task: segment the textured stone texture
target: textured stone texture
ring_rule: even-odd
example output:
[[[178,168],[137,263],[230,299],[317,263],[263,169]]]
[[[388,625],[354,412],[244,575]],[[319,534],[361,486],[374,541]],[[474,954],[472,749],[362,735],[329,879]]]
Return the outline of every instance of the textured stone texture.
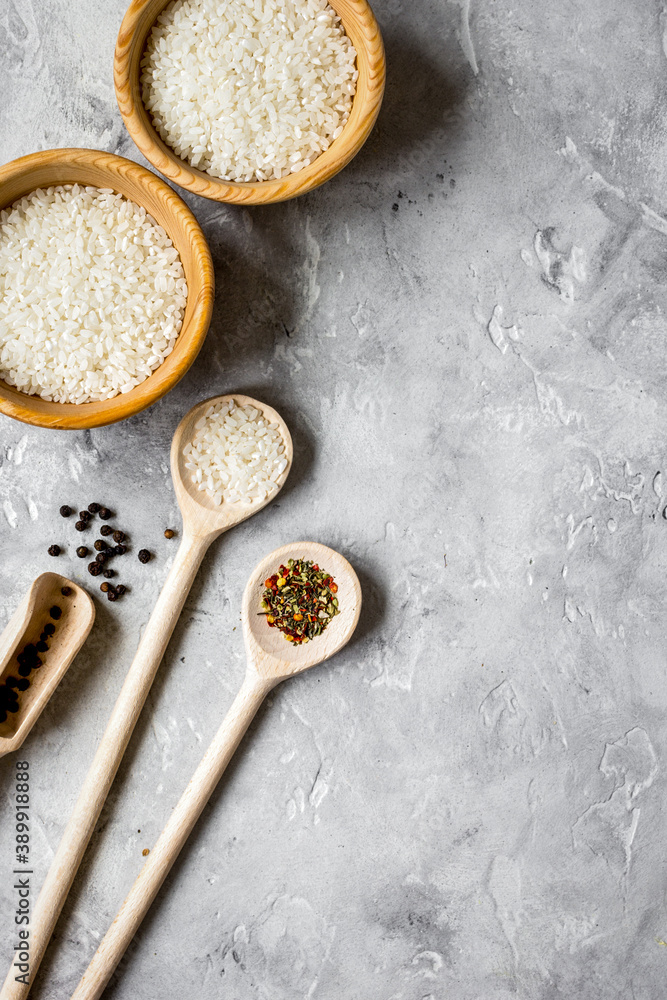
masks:
[[[594,0],[586,5],[535,0],[376,0],[388,50],[389,82],[381,119],[366,148],[342,174],[314,194],[281,206],[246,211],[188,198],[211,242],[219,285],[214,323],[197,364],[166,400],[130,422],[89,433],[49,433],[0,420],[0,602],[4,621],[36,573],[53,567],[47,544],[67,543],[57,567],[80,575],[73,530],[56,516],[60,503],[108,502],[136,542],[157,552],[149,567],[126,556],[133,593],[115,606],[100,603],[96,629],[20,754],[31,763],[36,884],[43,877],[175,548],[161,532],[178,521],[167,464],[170,435],[188,406],[214,392],[247,391],[277,406],[294,432],[295,470],[278,501],[214,545],[188,601],[33,993],[39,999],[69,996],[241,681],[244,664],[238,609],[247,574],[267,550],[305,536],[339,547],[359,571],[366,601],[356,639],[334,661],[277,690],[247,738],[107,992],[115,1000],[191,995],[238,1000],[510,1000],[622,1000],[662,996],[667,956],[664,781],[666,548],[667,235],[664,12],[658,0]],[[112,94],[111,56],[124,2],[0,0],[1,159],[56,145],[91,145],[139,158],[123,129]],[[1,761],[0,882],[3,962],[12,949],[11,817],[13,758]]]

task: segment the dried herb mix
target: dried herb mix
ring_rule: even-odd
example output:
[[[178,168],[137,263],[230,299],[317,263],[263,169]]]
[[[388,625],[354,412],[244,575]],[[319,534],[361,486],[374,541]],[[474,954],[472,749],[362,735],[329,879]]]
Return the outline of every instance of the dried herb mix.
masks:
[[[263,611],[259,613],[265,615],[269,627],[275,627],[282,631],[288,641],[298,644],[311,640],[322,633],[334,616],[338,614],[337,585],[329,574],[311,561],[289,559],[286,566],[281,564],[277,573],[265,580],[262,604]]]

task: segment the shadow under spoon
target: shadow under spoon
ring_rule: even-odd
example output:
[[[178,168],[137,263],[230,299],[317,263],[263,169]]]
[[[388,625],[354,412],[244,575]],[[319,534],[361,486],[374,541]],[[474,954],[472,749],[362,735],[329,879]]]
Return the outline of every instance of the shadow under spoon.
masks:
[[[279,492],[290,470],[292,458],[292,443],[288,428],[275,409],[246,396],[235,394],[211,398],[195,406],[178,425],[171,446],[171,468],[173,483],[183,521],[182,540],[170,571],[143,634],[136,653],[33,910],[30,927],[30,983],[16,982],[14,966],[10,969],[0,994],[0,1000],[23,1000],[27,996],[88,843],[172,633],[202,560],[210,544],[221,534],[263,508]],[[239,406],[253,405],[269,422],[277,424],[282,437],[287,464],[276,484],[277,488],[269,496],[248,502],[217,505],[207,493],[197,489],[185,464],[182,447],[194,436],[197,423],[211,405],[232,400]]]
[[[100,997],[108,981],[143,919],[267,693],[282,680],[302,672],[334,655],[347,643],[357,625],[361,604],[361,590],[356,574],[350,565],[339,553],[319,543],[299,542],[276,549],[256,567],[245,589],[243,603],[243,627],[247,658],[246,675],[239,691],[217,733],[162,832],[73,995],[71,1000],[95,1000]],[[340,613],[333,618],[323,632],[304,645],[289,644],[277,629],[269,629],[263,614],[259,613],[265,578],[275,572],[277,567],[289,558],[314,561],[327,569],[337,582]]]

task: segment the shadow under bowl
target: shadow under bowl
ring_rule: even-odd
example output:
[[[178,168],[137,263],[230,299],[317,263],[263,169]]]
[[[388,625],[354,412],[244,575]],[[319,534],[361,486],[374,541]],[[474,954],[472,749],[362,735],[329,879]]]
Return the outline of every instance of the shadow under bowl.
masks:
[[[98,150],[71,148],[37,152],[13,161],[0,168],[0,211],[36,189],[50,186],[76,184],[113,189],[144,208],[164,228],[180,255],[188,288],[187,302],[182,327],[171,353],[153,373],[132,390],[106,400],[77,404],[52,402],[23,392],[0,380],[0,412],[28,424],[57,429],[84,429],[110,424],[130,417],[154,403],[174,387],[191,366],[204,342],[212,315],[214,292],[214,273],[210,250],[197,220],[182,199],[163,180],[133,161]]]
[[[176,155],[161,139],[142,100],[140,78],[142,60],[148,36],[158,16],[171,0],[133,0],[126,12],[119,31],[114,58],[114,78],[117,101],[125,124],[134,142],[149,162],[170,181],[198,195],[217,201],[247,205],[260,205],[285,201],[313,190],[338,173],[359,151],[370,134],[380,109],[385,85],[385,54],[379,27],[367,0],[330,0],[330,5],[340,17],[344,28],[357,53],[356,63],[359,74],[350,116],[341,134],[308,166],[295,173],[279,179],[242,183],[219,179],[194,167]]]

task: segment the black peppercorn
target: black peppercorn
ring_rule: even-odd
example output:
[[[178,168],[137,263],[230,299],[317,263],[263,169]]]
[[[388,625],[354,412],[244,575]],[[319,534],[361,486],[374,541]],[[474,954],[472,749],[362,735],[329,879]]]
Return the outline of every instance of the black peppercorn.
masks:
[[[43,664],[43,662],[41,658],[37,656],[36,656],[34,660],[31,664],[32,668],[32,669],[36,669],[40,668]]]
[[[51,556],[58,556],[61,551],[60,546],[56,544],[52,544],[48,549],[48,554]]]
[[[120,584],[115,588],[118,596],[121,596],[126,593],[126,589],[127,589],[125,585]]]
[[[116,592],[114,590],[110,589],[107,593],[107,599],[110,601],[116,601],[118,596]]]
[[[106,552],[99,552],[96,556],[96,562],[103,565],[109,558],[109,554]]]
[[[78,531],[85,531],[88,526],[87,522],[83,520],[78,520],[75,524],[75,529]]]
[[[69,517],[73,511],[69,505],[62,505],[59,511],[62,517]]]
[[[141,549],[138,553],[138,558],[140,562],[144,564],[148,562],[151,557],[151,553],[146,549]]]
[[[18,668],[18,672],[21,677],[26,677],[30,674],[32,667],[27,663],[23,663],[25,664],[20,664]]]
[[[92,517],[91,513],[87,510],[80,510],[79,513],[79,518],[86,522],[90,521]]]
[[[172,529],[168,528],[164,531],[164,537],[168,539],[170,539],[174,537],[175,533],[176,532]]]
[[[97,503],[92,503],[88,505],[88,510],[91,514],[95,514],[99,512],[101,509],[101,505]]]
[[[105,524],[100,527],[100,533],[105,536],[112,534],[113,528],[109,525]]]
[[[19,691],[23,691],[27,689],[30,685],[30,681],[26,678],[21,678],[16,681],[16,686]]]
[[[88,570],[89,574],[93,576],[97,576],[101,573],[103,568],[101,564],[97,562],[92,562],[88,564]]]
[[[104,570],[103,574],[107,579],[111,578],[115,576],[115,571],[109,568]]]
[[[119,530],[113,531],[113,540],[119,544],[125,540],[125,533]]]
[[[41,640],[36,643],[36,649],[40,652],[45,652],[49,649],[47,642]]]
[[[5,683],[7,688],[12,689],[19,687],[20,681],[16,678],[12,676],[7,676]]]
[[[111,585],[107,582],[103,582],[100,586],[100,590],[105,593],[109,591],[111,589]]]
[[[55,627],[52,623],[48,623],[44,625],[43,633],[49,636],[55,634]]]
[[[64,596],[69,596],[72,592],[71,588],[67,586],[63,586],[61,589],[61,594]]]
[[[117,544],[119,545],[116,545],[113,551],[114,551],[116,555],[120,555],[124,554],[127,550],[126,546],[122,544]]]
[[[45,642],[47,642],[50,637],[49,633],[45,632],[44,630],[40,635],[40,641]]]
[[[81,546],[76,549],[76,553],[78,557],[83,558],[87,556],[90,550],[85,546]]]
[[[105,520],[109,520],[113,515],[111,511],[107,507],[102,507],[99,511],[99,515],[100,519]]]
[[[101,539],[97,539],[94,544],[94,547],[96,551],[100,552],[108,549],[108,543]]]
[[[50,610],[50,617],[55,620],[59,620],[62,614],[61,607],[53,605]]]

